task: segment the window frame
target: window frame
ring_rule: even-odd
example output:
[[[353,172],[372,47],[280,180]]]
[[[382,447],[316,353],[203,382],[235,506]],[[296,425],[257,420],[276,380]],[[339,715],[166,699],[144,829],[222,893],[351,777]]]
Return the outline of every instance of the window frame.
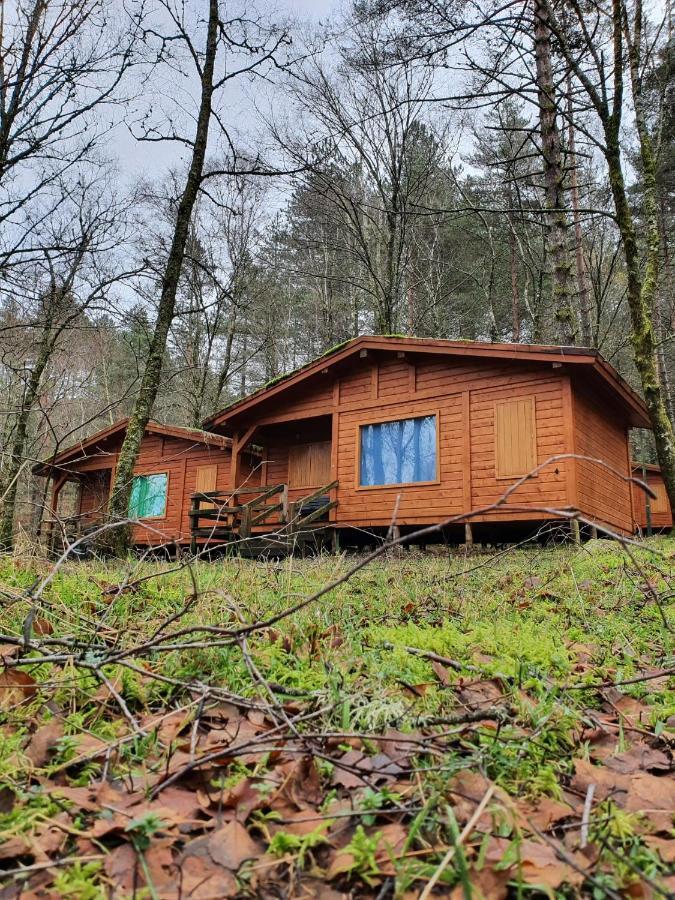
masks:
[[[498,481],[514,481],[524,477],[530,470],[517,474],[500,474],[497,451],[498,437],[497,408],[511,403],[524,400],[529,400],[532,408],[532,421],[533,425],[532,434],[532,454],[534,461],[534,467],[538,466],[538,445],[537,412],[536,395],[533,394],[521,397],[514,397],[496,400],[494,404],[493,421],[493,447],[495,478]],[[533,475],[529,475],[528,481],[538,477],[540,473]]]
[[[150,477],[163,475],[166,476],[166,487],[164,505],[164,509],[161,515],[154,515],[138,516],[131,521],[143,521],[148,520],[159,521],[167,518],[168,501],[170,484],[170,470],[163,470],[161,471],[135,472],[132,477],[132,491],[133,489],[133,480],[138,477]],[[132,518],[130,514],[128,518]],[[130,498],[131,501],[131,493]]]
[[[403,487],[419,487],[439,485],[441,481],[440,472],[440,441],[441,419],[440,409],[436,407],[426,411],[416,411],[411,414],[391,413],[373,417],[361,418],[355,423],[356,429],[355,484],[354,490],[359,491],[367,491],[393,489]],[[379,485],[364,485],[360,483],[361,471],[362,427],[429,417],[435,417],[435,465],[436,477],[432,480],[390,483]]]

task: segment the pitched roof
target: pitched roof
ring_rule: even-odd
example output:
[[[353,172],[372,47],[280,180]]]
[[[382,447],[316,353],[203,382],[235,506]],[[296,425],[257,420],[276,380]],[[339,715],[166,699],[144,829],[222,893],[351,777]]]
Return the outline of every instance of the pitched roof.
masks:
[[[642,399],[596,349],[569,346],[461,341],[394,336],[361,336],[341,344],[309,363],[273,381],[244,398],[235,402],[204,421],[204,427],[219,427],[225,424],[234,416],[249,410],[264,401],[364,350],[384,350],[407,351],[418,354],[433,354],[460,357],[488,358],[526,362],[558,362],[575,366],[586,366],[606,384],[628,412],[631,423],[638,427],[651,427],[647,409]]]
[[[87,450],[113,437],[126,429],[130,418],[126,417],[117,421],[111,425],[69,446],[50,458],[36,464],[33,468],[34,473],[40,475],[46,475],[52,468],[65,465],[87,455]],[[150,419],[144,433],[158,434],[225,449],[231,446],[231,439],[225,436],[202,430],[172,425],[166,425]]]

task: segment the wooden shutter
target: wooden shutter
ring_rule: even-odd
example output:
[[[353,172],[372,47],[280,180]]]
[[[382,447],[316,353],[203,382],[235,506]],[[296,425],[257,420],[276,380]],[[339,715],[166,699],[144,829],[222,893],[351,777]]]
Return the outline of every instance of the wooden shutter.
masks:
[[[196,481],[195,492],[208,492],[216,490],[217,480],[217,464],[198,466],[196,472]],[[202,501],[200,505],[200,509],[206,509],[213,508],[215,504]]]
[[[291,487],[319,487],[329,483],[331,479],[331,441],[294,445],[289,448],[288,473],[288,482]]]
[[[531,471],[537,465],[535,402],[533,397],[513,400],[499,401],[495,403],[495,466],[497,478],[519,477]]]

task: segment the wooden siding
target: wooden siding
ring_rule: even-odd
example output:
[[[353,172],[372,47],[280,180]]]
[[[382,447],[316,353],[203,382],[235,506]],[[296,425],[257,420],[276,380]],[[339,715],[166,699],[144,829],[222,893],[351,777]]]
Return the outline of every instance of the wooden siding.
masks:
[[[289,448],[288,477],[288,484],[292,487],[310,487],[317,488],[329,483],[331,479],[331,441],[325,441],[294,445]]]
[[[444,355],[367,349],[349,358],[333,371],[322,369],[306,380],[292,381],[284,392],[243,410],[235,422],[239,432],[258,425],[255,439],[266,448],[266,484],[289,483],[289,446],[331,438],[331,478],[340,481],[335,496],[339,505],[330,518],[336,525],[368,528],[389,525],[398,502],[397,523],[404,526],[428,524],[475,510],[486,510],[472,521],[532,521],[558,518],[570,507],[579,508],[582,515],[625,533],[634,529],[630,487],[620,476],[628,473],[628,412],[607,388],[597,389],[584,376],[586,371],[558,361]],[[430,483],[366,486],[359,485],[359,427],[380,421],[425,415],[437,416],[437,477]],[[526,439],[501,466],[497,420],[506,408],[522,412],[511,435]],[[492,509],[520,474],[553,458],[575,453],[599,458],[617,470],[616,476],[594,463],[570,459],[556,459],[516,489],[506,504]],[[290,490],[289,500],[297,499],[307,491],[301,487]]]
[[[167,499],[165,513],[160,517],[150,517],[132,528],[133,543],[144,545],[156,545],[172,541],[188,543],[190,539],[189,511],[191,494],[204,487],[204,478],[208,475],[212,489],[226,491],[230,489],[231,450],[210,446],[187,439],[151,434],[144,436],[134,474],[168,473]],[[84,473],[79,511],[86,516],[90,512],[92,522],[100,519],[106,507],[111,474],[114,469],[122,438],[115,445],[95,448],[87,459],[72,465],[72,470]],[[258,484],[260,480],[260,463],[245,453],[242,465],[242,478],[249,484]],[[100,470],[105,467],[108,478],[104,492],[100,487]]]
[[[80,486],[79,505],[77,511],[78,515],[86,518],[92,525],[103,520],[106,512],[110,486],[110,469],[103,472],[98,472],[82,480]]]
[[[266,450],[267,484],[287,482],[289,446],[295,442],[319,439],[301,434],[322,416],[333,414],[332,472],[339,482],[337,511],[333,519],[337,525],[388,526],[399,495],[398,524],[426,524],[496,502],[515,478],[498,478],[495,466],[495,404],[510,399],[535,402],[536,426],[536,463],[569,450],[563,410],[566,377],[546,365],[486,360],[393,357],[385,356],[360,358],[329,387],[319,382],[316,395],[307,383],[291,389],[273,414],[268,407],[259,411],[260,417],[243,420],[243,426],[256,422],[263,426],[259,438]],[[358,427],[372,422],[423,415],[436,415],[438,444],[437,479],[431,484],[361,487],[358,483]],[[485,514],[484,520],[530,520],[551,517],[541,510],[512,508],[533,505],[554,509],[569,506],[568,490],[573,464],[564,460],[520,487],[511,500],[511,508]],[[290,436],[286,425],[273,428],[273,424],[290,422],[297,424]],[[288,492],[291,501],[307,492],[297,488]]]
[[[646,482],[656,495],[656,499],[650,498],[651,516],[651,525],[655,530],[672,528],[673,524],[672,515],[664,481],[660,472],[651,467],[646,471]],[[632,483],[631,487],[633,496],[633,512],[635,525],[642,529],[647,527],[646,495],[643,489],[638,485]],[[641,466],[637,465],[633,470],[633,476],[641,480],[645,480]]]
[[[588,517],[624,532],[633,532],[633,520],[630,484],[621,476],[630,474],[628,435],[627,425],[611,406],[601,403],[584,388],[577,384],[573,394],[574,441],[576,454],[602,460],[613,468],[618,474],[587,460],[576,460],[576,474],[579,509]]]

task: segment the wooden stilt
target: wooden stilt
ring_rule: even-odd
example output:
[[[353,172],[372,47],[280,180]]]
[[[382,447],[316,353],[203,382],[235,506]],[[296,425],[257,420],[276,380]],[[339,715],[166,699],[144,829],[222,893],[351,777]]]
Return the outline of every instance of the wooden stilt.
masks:
[[[572,519],[570,522],[570,527],[572,539],[575,544],[581,544],[581,539],[580,528],[579,523],[577,519]]]
[[[467,550],[472,551],[474,542],[473,537],[472,523],[466,522],[464,528],[465,526],[465,543]]]

